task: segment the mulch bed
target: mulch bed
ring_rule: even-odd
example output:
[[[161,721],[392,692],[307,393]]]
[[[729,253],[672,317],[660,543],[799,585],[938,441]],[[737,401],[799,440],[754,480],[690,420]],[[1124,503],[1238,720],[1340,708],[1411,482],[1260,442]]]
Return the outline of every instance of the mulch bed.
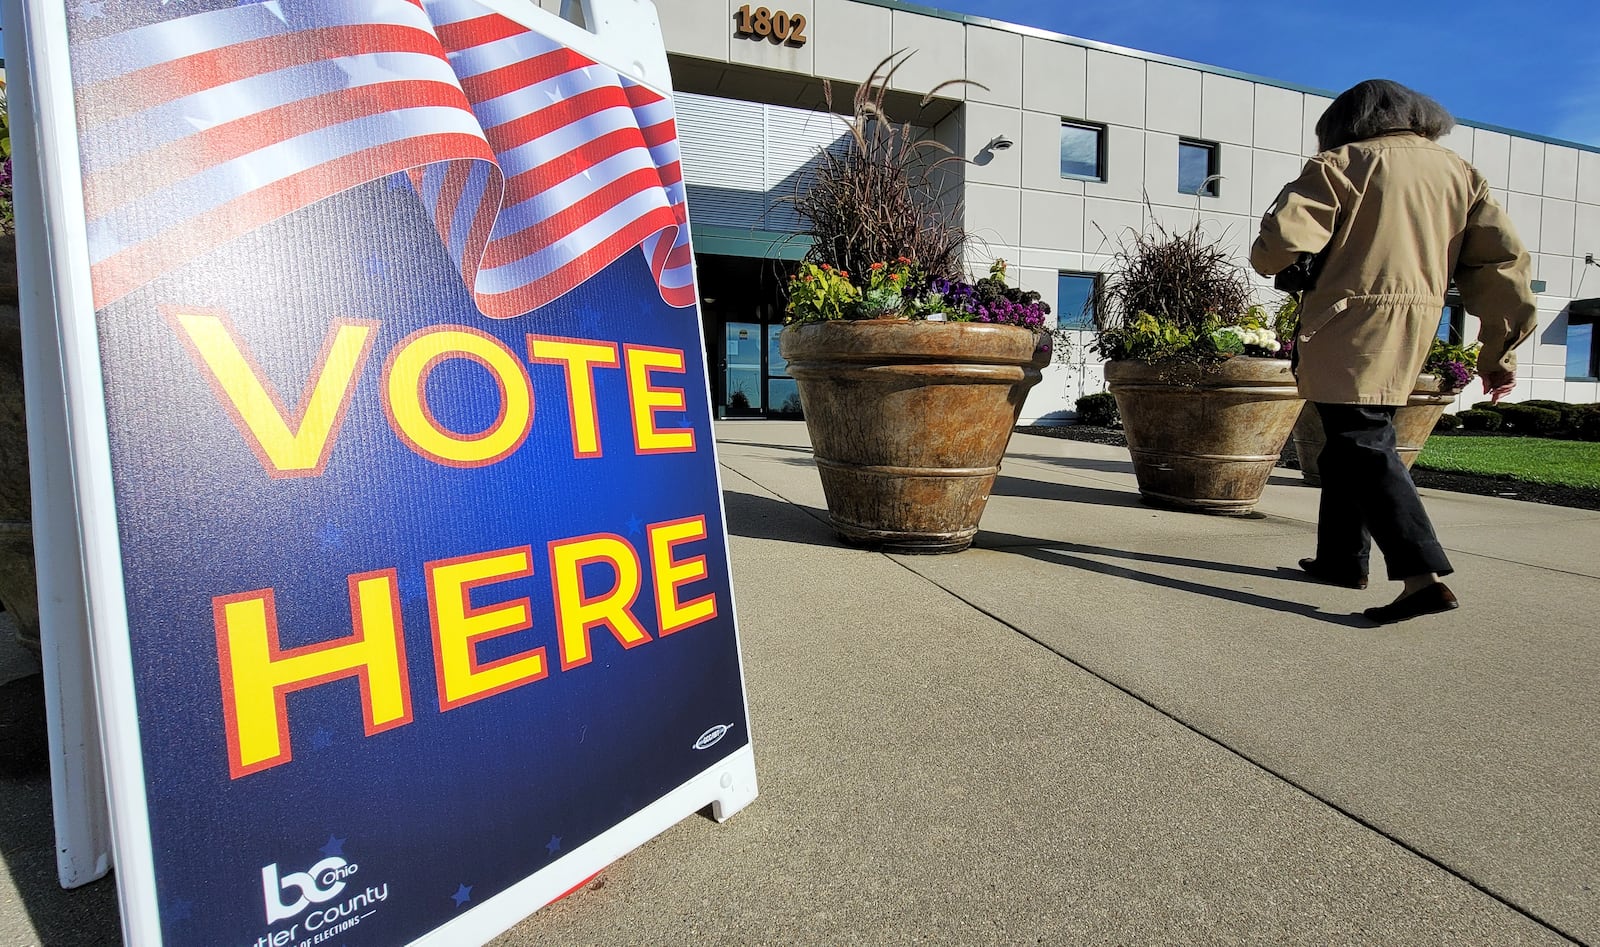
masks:
[[[1563,485],[1541,484],[1504,476],[1478,475],[1413,468],[1411,477],[1418,487],[1485,496],[1501,497],[1588,510],[1600,510],[1600,491]],[[1025,433],[1120,447],[1127,446],[1121,429],[1072,424],[1055,426],[1019,426],[1014,430]],[[1299,469],[1292,439],[1286,445],[1278,466],[1292,469]]]

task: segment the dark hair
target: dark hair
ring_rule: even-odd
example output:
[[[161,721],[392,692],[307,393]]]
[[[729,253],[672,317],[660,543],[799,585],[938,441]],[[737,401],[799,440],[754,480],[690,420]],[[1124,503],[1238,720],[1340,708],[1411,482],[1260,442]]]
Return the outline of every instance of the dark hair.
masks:
[[[1320,117],[1315,127],[1320,152],[1390,132],[1409,131],[1431,140],[1436,140],[1455,126],[1455,121],[1448,111],[1431,98],[1391,80],[1374,79],[1361,82],[1340,94]]]

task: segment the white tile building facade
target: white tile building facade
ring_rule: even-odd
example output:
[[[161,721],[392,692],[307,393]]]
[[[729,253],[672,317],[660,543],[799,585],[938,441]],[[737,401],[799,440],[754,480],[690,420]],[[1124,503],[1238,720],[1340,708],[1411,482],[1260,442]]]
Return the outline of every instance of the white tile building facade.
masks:
[[[1331,99],[1312,90],[1051,33],[885,0],[778,0],[785,15],[805,17],[803,45],[735,34],[743,5],[737,0],[656,0],[676,87],[712,113],[758,106],[770,119],[826,130],[827,122],[801,123],[792,117],[819,106],[823,79],[852,84],[897,49],[916,51],[894,77],[893,88],[921,94],[952,78],[977,83],[944,88],[928,122],[934,134],[968,159],[961,191],[975,272],[994,257],[1005,257],[1022,284],[1055,305],[1059,274],[1104,271],[1119,235],[1155,220],[1170,228],[1200,222],[1244,259],[1265,208],[1315,150],[1314,123]],[[1568,340],[1585,347],[1595,341],[1585,316],[1569,327],[1568,311],[1574,298],[1600,296],[1600,267],[1585,264],[1585,255],[1600,256],[1600,149],[1462,122],[1444,141],[1486,175],[1534,258],[1540,311],[1538,333],[1522,350],[1516,399],[1545,398],[1577,402],[1600,401],[1593,352],[1568,354]],[[731,167],[707,170],[739,152],[729,141],[748,117],[711,130],[680,118],[697,251],[734,246],[716,235],[790,230],[761,220],[715,219],[709,194],[735,188]],[[1024,420],[1066,417],[1077,396],[1104,388],[1100,364],[1080,345],[1075,365],[1053,367],[1026,405]],[[1063,176],[1060,155],[1063,121],[1102,128],[1102,181]],[[1215,197],[1179,193],[1179,141],[1213,146],[1220,187]],[[753,198],[771,204],[783,195],[768,173]],[[983,150],[998,135],[1015,142],[1007,151]],[[752,239],[736,252],[761,255],[762,240]],[[1468,315],[1463,329],[1473,339],[1477,323]],[[1482,398],[1469,388],[1463,403]]]

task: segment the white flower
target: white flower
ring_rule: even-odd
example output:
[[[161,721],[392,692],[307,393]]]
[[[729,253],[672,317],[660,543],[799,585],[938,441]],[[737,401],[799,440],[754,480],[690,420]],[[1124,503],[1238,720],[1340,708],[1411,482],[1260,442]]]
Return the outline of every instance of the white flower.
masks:
[[[1268,352],[1274,353],[1279,352],[1282,347],[1280,343],[1276,341],[1271,341],[1265,346]]]

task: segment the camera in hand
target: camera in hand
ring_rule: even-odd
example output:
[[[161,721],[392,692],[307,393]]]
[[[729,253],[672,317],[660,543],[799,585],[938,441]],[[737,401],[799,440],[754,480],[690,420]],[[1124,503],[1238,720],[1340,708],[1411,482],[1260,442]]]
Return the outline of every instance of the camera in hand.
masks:
[[[1292,294],[1301,294],[1314,288],[1321,267],[1322,259],[1319,254],[1301,253],[1293,263],[1274,276],[1274,287],[1281,291]]]

